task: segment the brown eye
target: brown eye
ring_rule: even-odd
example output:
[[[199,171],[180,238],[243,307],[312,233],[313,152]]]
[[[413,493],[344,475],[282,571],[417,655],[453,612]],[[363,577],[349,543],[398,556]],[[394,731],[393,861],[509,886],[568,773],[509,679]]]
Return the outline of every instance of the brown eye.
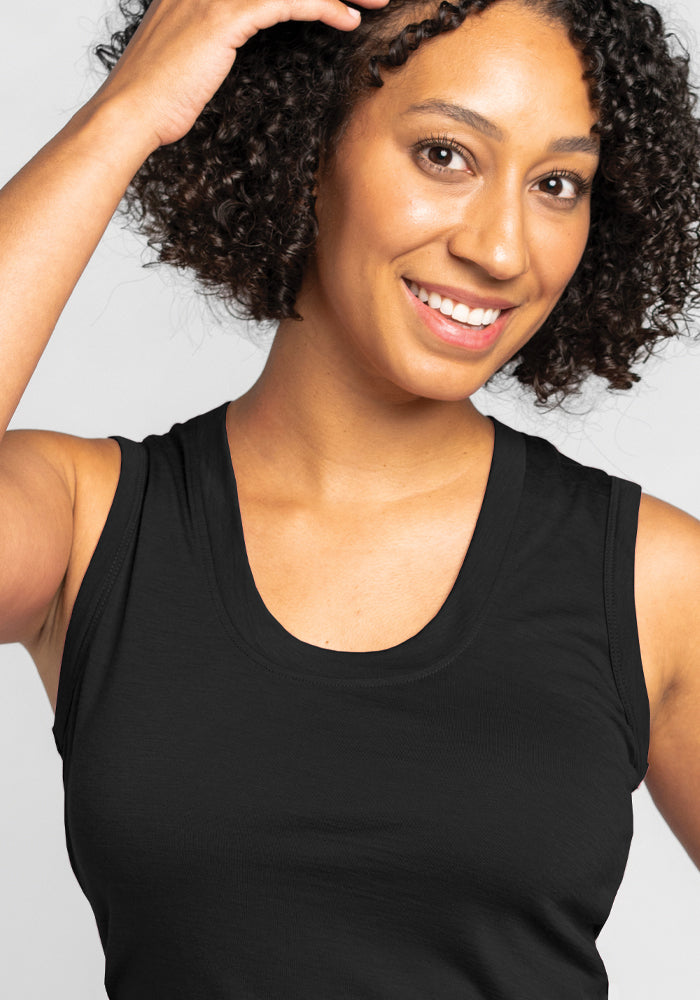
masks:
[[[563,179],[559,177],[550,177],[541,182],[541,187],[545,193],[556,196],[561,196],[564,189]]]
[[[433,163],[440,166],[449,166],[450,163],[454,154],[452,150],[445,147],[435,146],[429,148],[428,159]]]
[[[437,141],[433,139],[432,141],[424,141],[417,144],[414,149],[419,158],[430,167],[435,168],[436,172],[460,173],[469,167],[464,154],[456,149],[448,142]]]
[[[583,183],[576,178],[561,174],[554,174],[537,182],[537,188],[540,192],[550,196],[556,200],[564,202],[575,202],[580,198],[583,192]]]

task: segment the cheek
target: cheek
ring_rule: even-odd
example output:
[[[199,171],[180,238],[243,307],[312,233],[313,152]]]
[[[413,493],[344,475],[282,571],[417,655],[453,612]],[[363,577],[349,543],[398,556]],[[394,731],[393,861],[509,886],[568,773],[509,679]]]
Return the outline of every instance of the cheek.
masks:
[[[542,242],[537,251],[540,264],[540,272],[544,277],[547,290],[557,296],[561,294],[575,273],[586,247],[589,233],[589,213],[582,213],[582,217],[569,225],[561,225],[552,236],[551,230],[548,239]]]
[[[398,171],[387,170],[385,162],[382,169],[372,170],[369,163],[365,174],[344,178],[344,183],[339,184],[334,197],[336,208],[330,221],[345,248],[357,250],[361,247],[368,258],[381,258],[385,263],[406,252],[423,245],[444,222],[440,217],[434,201],[417,194],[415,186],[397,176]]]

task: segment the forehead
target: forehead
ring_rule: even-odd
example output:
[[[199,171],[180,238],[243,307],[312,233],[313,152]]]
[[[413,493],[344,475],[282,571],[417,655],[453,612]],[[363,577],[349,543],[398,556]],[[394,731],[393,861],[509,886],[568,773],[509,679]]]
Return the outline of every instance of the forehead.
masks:
[[[532,8],[510,0],[500,0],[482,12],[469,14],[460,27],[422,42],[403,67],[383,72],[384,85],[363,106],[371,118],[384,119],[402,114],[415,103],[437,99],[465,106],[500,124],[505,132],[533,130],[544,139],[570,133],[587,134],[598,118],[592,105],[582,57],[571,41],[566,27]]]

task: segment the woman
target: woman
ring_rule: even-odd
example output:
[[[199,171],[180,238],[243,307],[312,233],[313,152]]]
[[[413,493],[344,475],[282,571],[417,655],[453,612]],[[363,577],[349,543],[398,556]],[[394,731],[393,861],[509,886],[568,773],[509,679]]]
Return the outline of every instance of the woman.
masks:
[[[594,372],[618,389],[632,385],[631,362],[678,328],[697,300],[700,148],[685,60],[669,53],[658,14],[633,0],[485,0],[440,6],[366,0],[359,20],[333,0],[239,4],[157,1],[101,54],[113,69],[100,91],[3,191],[3,428],[7,426],[63,306],[123,193],[165,260],[193,268],[209,291],[279,325],[263,375],[243,397],[140,442],[23,431],[5,433],[0,448],[0,638],[30,650],[56,712],[54,735],[64,762],[67,843],[74,871],[93,908],[106,956],[109,997],[602,997],[608,978],[595,944],[622,877],[631,839],[631,794],[645,777],[655,801],[695,863],[700,866],[698,597],[700,593],[700,529],[695,519],[628,482],[567,459],[546,442],[479,414],[469,398],[498,372],[530,385],[539,401],[562,398]]]

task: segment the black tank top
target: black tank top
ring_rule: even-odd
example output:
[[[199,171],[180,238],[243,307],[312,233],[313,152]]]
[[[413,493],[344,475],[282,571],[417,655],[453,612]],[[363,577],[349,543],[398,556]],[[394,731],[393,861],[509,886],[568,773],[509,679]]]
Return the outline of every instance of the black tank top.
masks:
[[[343,653],[305,643],[287,632],[261,602],[247,560],[222,406],[138,443],[118,436],[123,463],[113,504],[76,600],[65,643],[53,734],[63,761],[66,837],[70,863],[95,915],[106,959],[105,987],[111,1000],[603,1000],[609,983],[596,943],[624,874],[633,830],[632,794],[646,774],[649,739],[649,708],[637,636],[633,576],[640,486],[567,458],[542,438],[516,431],[494,418],[495,442],[488,484],[468,553],[444,606],[419,633],[391,649]]]

